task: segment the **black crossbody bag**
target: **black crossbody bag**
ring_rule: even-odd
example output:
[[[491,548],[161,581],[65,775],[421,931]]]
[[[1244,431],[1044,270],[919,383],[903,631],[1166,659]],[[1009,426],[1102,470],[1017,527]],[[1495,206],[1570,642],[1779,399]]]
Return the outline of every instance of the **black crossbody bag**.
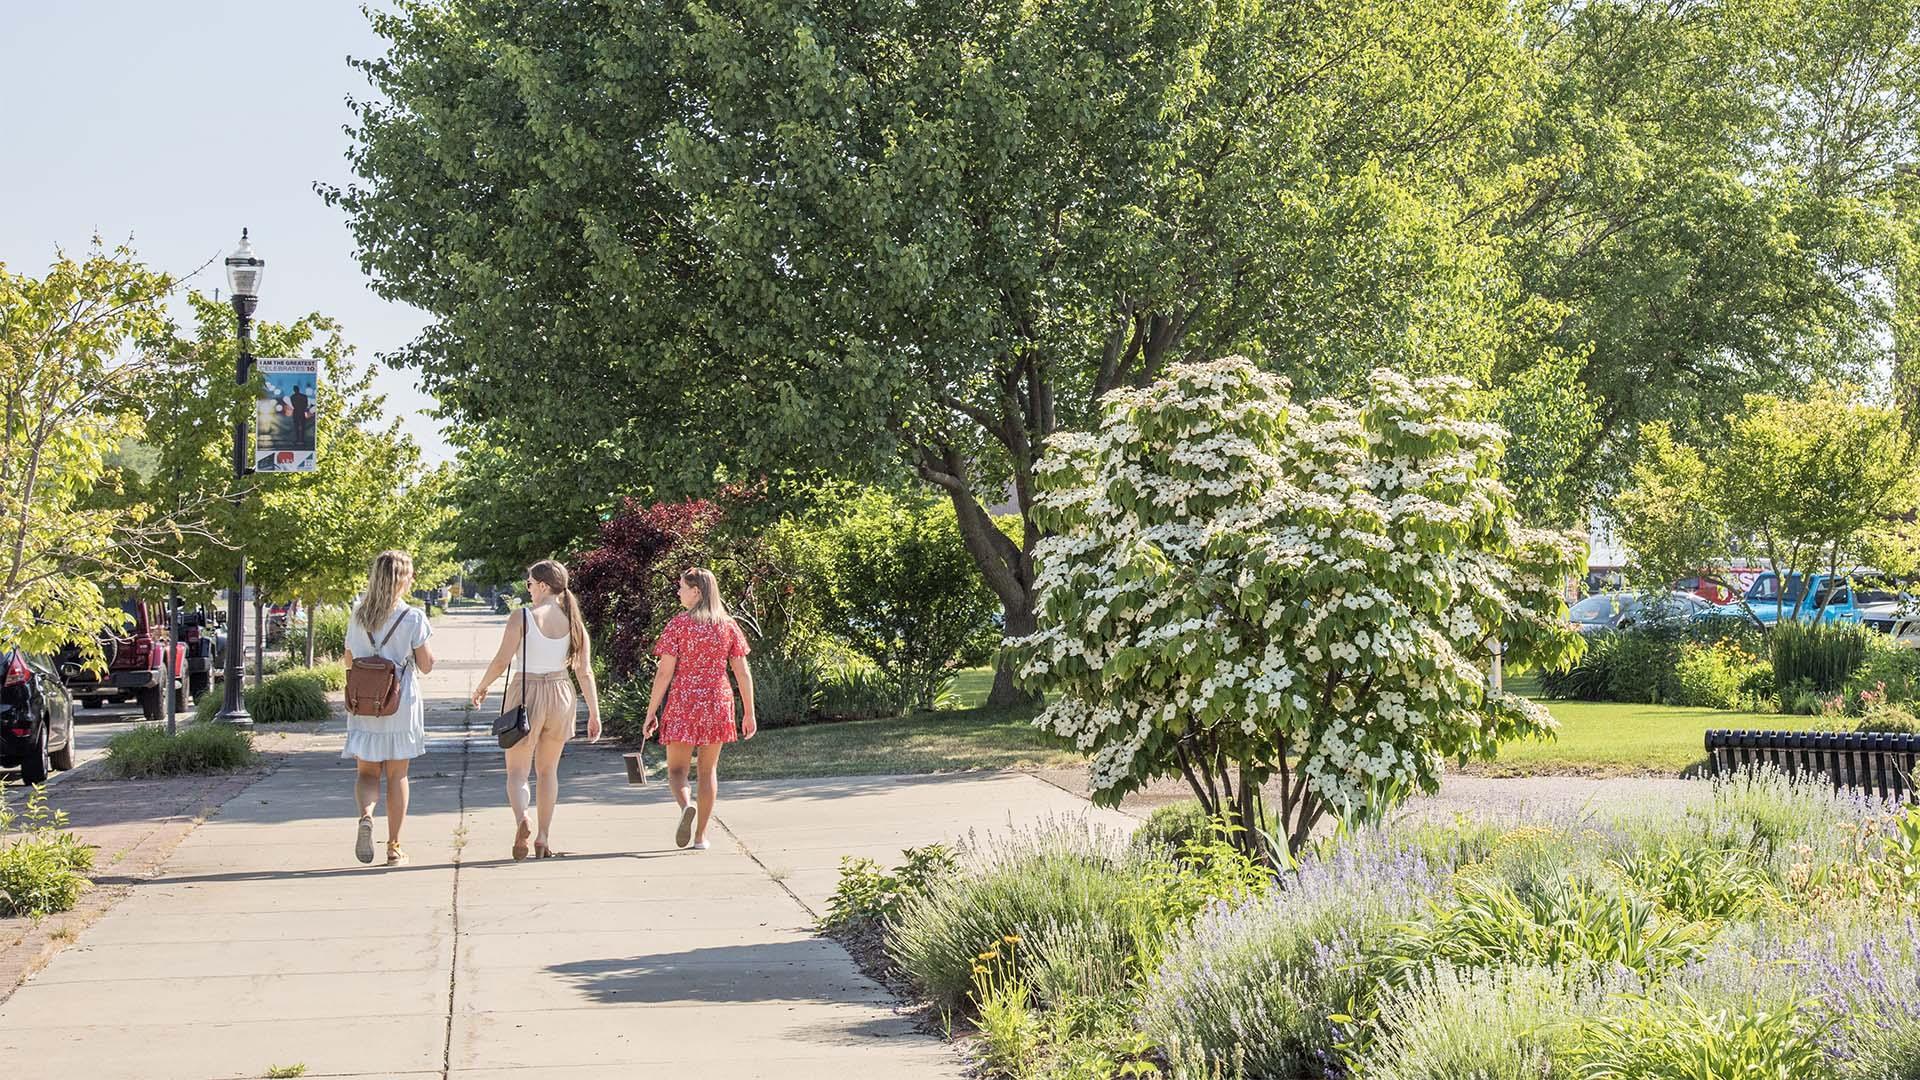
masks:
[[[512,669],[510,660],[506,682],[503,686],[502,708],[493,725],[493,733],[502,749],[513,747],[530,733],[530,724],[526,705],[527,691],[526,669],[527,635],[531,618],[529,610],[523,608],[522,674],[523,678],[521,699],[519,704],[510,711],[506,706],[511,687]]]

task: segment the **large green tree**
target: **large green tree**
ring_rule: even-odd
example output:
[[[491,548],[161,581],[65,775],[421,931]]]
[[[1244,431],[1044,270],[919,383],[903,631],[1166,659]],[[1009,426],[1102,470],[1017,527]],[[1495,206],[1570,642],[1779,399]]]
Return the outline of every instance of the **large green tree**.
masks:
[[[1542,325],[1546,340],[1585,359],[1578,377],[1596,398],[1597,419],[1572,469],[1586,487],[1619,475],[1636,450],[1634,436],[1647,422],[1666,422],[1682,441],[1718,442],[1744,393],[1796,394],[1818,378],[1864,379],[1886,365],[1893,306],[1889,282],[1914,253],[1912,177],[1900,168],[1917,159],[1915,116],[1920,114],[1920,4],[1910,0],[1716,0],[1678,5],[1661,0],[1603,0],[1532,7],[1541,73],[1537,111],[1515,140],[1514,160],[1531,163],[1528,181],[1511,189],[1492,212],[1523,291],[1559,314]],[[1532,357],[1522,350],[1506,362],[1525,367]]]
[[[1486,374],[1502,351],[1514,295],[1473,211],[1522,178],[1500,161],[1534,75],[1508,6],[1479,0],[1350,0],[1315,6],[1120,0],[1089,4],[608,1],[589,5],[473,0],[409,5],[372,17],[390,51],[361,65],[382,96],[362,106],[353,161],[364,183],[326,193],[347,210],[375,286],[438,317],[404,355],[451,411],[523,461],[569,460],[614,491],[638,476],[664,490],[706,488],[718,473],[876,476],[903,463],[950,497],[967,547],[1018,635],[1034,627],[1033,464],[1054,431],[1086,425],[1103,393],[1152,380],[1176,360],[1242,349],[1314,390],[1342,389],[1373,366]],[[996,529],[987,508],[1006,499],[1026,522],[1013,538]]]
[[[202,503],[187,505],[131,497],[109,506],[95,490],[113,478],[111,458],[127,440],[137,437],[157,358],[149,346],[165,333],[163,302],[172,289],[171,280],[140,265],[130,248],[107,249],[97,242],[81,259],[59,254],[40,278],[11,274],[0,264],[0,647],[48,650],[71,641],[90,642],[101,627],[121,622],[116,587],[182,571],[170,557],[182,535],[197,530]]]

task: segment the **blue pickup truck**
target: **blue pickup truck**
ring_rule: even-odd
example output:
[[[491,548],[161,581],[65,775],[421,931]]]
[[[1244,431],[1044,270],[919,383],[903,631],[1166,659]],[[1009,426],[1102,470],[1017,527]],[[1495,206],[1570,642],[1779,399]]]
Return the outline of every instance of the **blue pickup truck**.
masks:
[[[1770,571],[1756,577],[1741,600],[1714,608],[1708,614],[1715,616],[1752,617],[1765,626],[1781,621],[1837,623],[1859,623],[1885,607],[1900,605],[1906,599],[1891,582],[1871,571],[1855,571],[1836,575],[1814,574],[1808,579],[1797,573],[1786,574],[1783,590],[1780,574]]]

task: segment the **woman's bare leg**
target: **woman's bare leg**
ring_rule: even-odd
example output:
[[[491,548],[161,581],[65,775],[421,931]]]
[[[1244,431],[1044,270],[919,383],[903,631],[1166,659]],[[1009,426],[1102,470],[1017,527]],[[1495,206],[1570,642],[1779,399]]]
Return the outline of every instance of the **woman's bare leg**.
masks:
[[[356,760],[355,794],[360,817],[372,817],[379,798],[384,762]]]
[[[531,797],[528,786],[528,779],[533,766],[535,742],[532,738],[524,738],[505,751],[507,795],[516,822],[527,822]]]
[[[542,739],[537,746],[535,761],[537,809],[537,826],[535,839],[536,845],[546,846],[557,800],[558,783],[557,770],[565,742]]]
[[[410,795],[409,772],[411,761],[405,759],[384,762],[386,789],[386,812],[390,846],[399,843],[401,829],[406,816]]]
[[[723,743],[701,745],[699,753],[698,797],[698,812],[695,836],[695,843],[705,842],[709,822],[717,797],[717,768]]]
[[[670,789],[679,807],[684,810],[690,803],[688,788],[688,782],[694,750],[693,744],[685,743],[668,743],[666,749],[666,763]]]

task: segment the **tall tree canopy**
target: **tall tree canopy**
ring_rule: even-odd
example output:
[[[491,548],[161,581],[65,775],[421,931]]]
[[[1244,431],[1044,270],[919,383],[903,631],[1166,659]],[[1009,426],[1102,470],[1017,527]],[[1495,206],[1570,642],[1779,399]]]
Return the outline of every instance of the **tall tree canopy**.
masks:
[[[347,211],[375,287],[437,316],[403,356],[469,434],[515,467],[554,470],[584,492],[699,493],[721,476],[874,476],[903,465],[944,490],[1014,635],[1033,628],[1033,463],[1054,431],[1086,427],[1107,390],[1146,384],[1175,362],[1241,352],[1313,394],[1351,389],[1369,369],[1458,372],[1493,386],[1489,409],[1540,445],[1522,510],[1570,517],[1613,446],[1642,419],[1710,417],[1692,403],[1874,359],[1889,255],[1901,247],[1890,167],[1910,154],[1915,0],[1734,0],[1679,6],[1648,0],[1518,6],[1486,0],[1338,0],[1313,6],[1179,0],[1013,3],[1002,0],[454,0],[373,14],[388,53],[360,63],[379,95],[359,107],[354,185],[323,192]],[[1027,527],[1007,538],[985,510],[1010,495]],[[552,485],[507,499],[554,507]]]

